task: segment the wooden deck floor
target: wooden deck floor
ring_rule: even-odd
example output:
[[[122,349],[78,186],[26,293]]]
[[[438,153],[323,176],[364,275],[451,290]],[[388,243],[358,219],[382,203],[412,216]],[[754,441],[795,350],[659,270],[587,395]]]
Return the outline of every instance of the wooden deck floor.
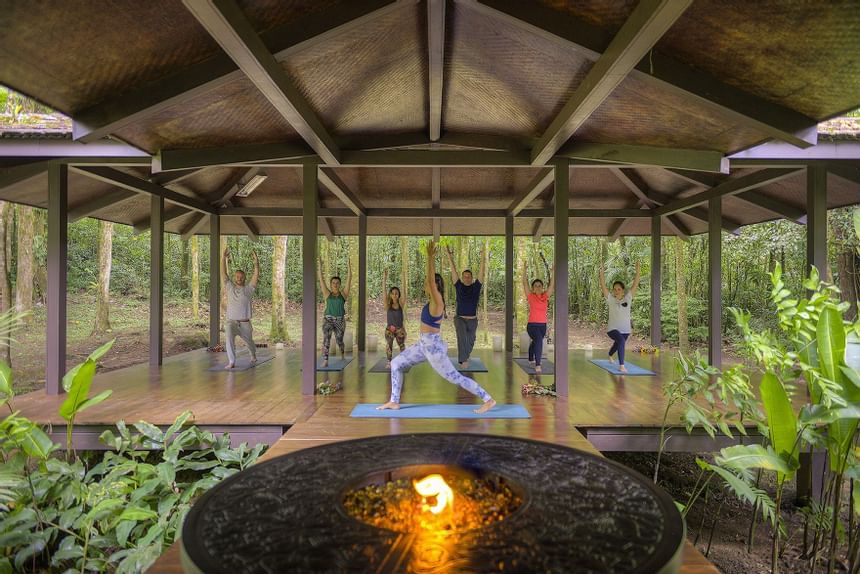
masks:
[[[384,402],[388,398],[389,380],[388,374],[367,372],[380,354],[359,355],[340,373],[320,373],[317,379],[343,383],[343,391],[329,397],[301,397],[300,392],[300,356],[297,350],[278,351],[274,360],[244,372],[211,372],[207,370],[213,363],[225,361],[223,354],[214,355],[201,350],[172,357],[160,368],[138,365],[98,375],[93,384],[93,394],[111,388],[114,394],[109,400],[82,413],[77,422],[82,425],[110,425],[120,419],[128,421],[144,420],[157,425],[168,424],[185,409],[193,411],[196,423],[202,425],[291,425],[305,420],[321,406],[360,402]],[[657,372],[657,377],[615,377],[588,362],[591,354],[575,349],[570,356],[570,396],[566,402],[544,397],[523,397],[519,389],[530,377],[501,353],[482,351],[475,353],[488,365],[489,373],[475,373],[473,377],[501,403],[524,403],[530,411],[560,413],[576,427],[659,427],[665,403],[661,391],[663,377],[672,376],[672,357],[632,354],[628,360]],[[424,363],[405,375],[403,402],[473,402],[470,395],[443,380]],[[57,412],[65,397],[47,396],[41,390],[15,398],[15,407],[22,415],[42,424],[60,424],[64,422]]]

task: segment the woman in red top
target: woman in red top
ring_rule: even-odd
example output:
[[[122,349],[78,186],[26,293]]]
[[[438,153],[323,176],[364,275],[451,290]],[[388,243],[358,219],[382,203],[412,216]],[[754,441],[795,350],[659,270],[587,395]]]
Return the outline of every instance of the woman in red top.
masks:
[[[529,307],[529,313],[527,327],[527,332],[531,340],[528,351],[528,360],[534,367],[536,375],[541,373],[541,360],[543,349],[543,342],[546,336],[547,328],[547,312],[549,299],[553,286],[554,266],[548,279],[548,285],[545,290],[542,279],[534,279],[529,289],[527,277],[527,268],[524,260],[521,274],[523,286],[523,292],[527,294],[527,299]]]

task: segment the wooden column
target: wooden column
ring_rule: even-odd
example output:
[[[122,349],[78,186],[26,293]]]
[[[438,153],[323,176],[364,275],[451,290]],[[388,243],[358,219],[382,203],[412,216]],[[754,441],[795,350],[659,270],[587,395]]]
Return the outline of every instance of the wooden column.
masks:
[[[303,220],[302,266],[303,270],[302,319],[302,373],[301,390],[303,395],[315,395],[316,385],[316,284],[318,214],[318,167],[314,164],[304,164],[303,169]]]
[[[708,224],[709,242],[708,246],[709,268],[708,276],[709,294],[709,337],[708,352],[709,362],[713,367],[721,368],[722,333],[721,323],[722,309],[722,294],[721,253],[722,249],[721,224],[721,197],[708,200]]]
[[[554,171],[555,182],[554,233],[554,260],[556,272],[555,283],[555,372],[556,390],[559,396],[565,397],[569,395],[568,362],[568,270],[569,250],[568,246],[569,206],[570,183],[569,178],[569,169],[570,161],[566,159],[556,160]]]
[[[807,265],[804,273],[808,274],[811,266],[816,266],[823,281],[828,275],[827,248],[827,172],[824,166],[816,165],[809,165],[807,169]]]
[[[209,338],[211,347],[218,345],[220,341],[220,302],[221,298],[220,289],[220,279],[223,271],[220,268],[222,254],[220,248],[221,239],[220,226],[220,216],[216,215],[209,215],[210,231],[210,248],[209,259],[210,281],[209,314],[209,321],[210,331]]]
[[[151,253],[150,272],[150,312],[149,335],[149,366],[161,366],[163,358],[163,313],[164,269],[164,200],[162,196],[151,195],[151,208],[150,249]]]
[[[661,217],[657,216],[651,218],[651,345],[655,347],[659,347],[662,341],[661,320],[662,307],[661,302],[662,258]]]
[[[358,288],[358,309],[357,328],[356,326],[358,351],[361,352],[365,351],[367,303],[367,215],[360,215],[358,222],[358,275],[359,279]]]
[[[514,217],[509,215],[505,219],[505,331],[504,348],[506,353],[512,353],[514,342],[514,318],[515,314],[514,293],[514,271],[516,263],[514,260]]]
[[[61,382],[65,372],[66,358],[66,334],[67,322],[66,318],[67,270],[67,222],[68,166],[63,164],[51,164],[48,169],[48,191],[47,292],[46,391],[48,395],[56,395],[64,392]]]

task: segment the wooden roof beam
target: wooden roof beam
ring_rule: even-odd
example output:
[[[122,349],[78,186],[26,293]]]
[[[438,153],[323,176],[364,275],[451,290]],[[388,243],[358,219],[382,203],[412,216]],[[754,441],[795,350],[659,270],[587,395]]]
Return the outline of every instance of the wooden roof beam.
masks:
[[[635,195],[641,200],[646,201],[650,208],[655,208],[672,202],[673,198],[650,188],[644,180],[633,169],[610,168],[611,172]],[[721,228],[734,235],[739,235],[740,223],[723,216],[721,223]],[[687,211],[687,215],[704,222],[708,222],[708,211],[700,208],[693,208]],[[676,215],[669,215],[667,219],[668,224],[675,229],[687,229]]]
[[[516,216],[549,187],[554,184],[554,173],[552,168],[544,168],[532,179],[525,189],[511,204],[508,208],[508,215]]]
[[[776,199],[755,191],[747,191],[734,196],[735,198],[756,206],[798,224],[806,224],[806,212]],[[718,185],[728,178],[700,172],[680,170],[667,170],[688,182],[708,188]],[[692,215],[694,210],[689,210],[688,214]],[[706,217],[703,221],[707,221]]]
[[[318,170],[318,182],[334,194],[356,215],[364,215],[366,212],[366,208],[356,195],[334,172],[322,168]]]
[[[166,201],[177,204],[188,209],[214,215],[218,211],[200,198],[187,196],[149,181],[140,179],[134,176],[110,167],[88,166],[71,166],[76,171],[92,178],[127,190],[161,197]]]
[[[841,178],[856,184],[856,185],[860,185],[860,166],[859,166],[834,162],[826,166],[829,172]]]
[[[327,217],[320,217],[318,221],[319,221],[319,230],[324,234],[328,241],[334,241],[334,235],[331,222]]]
[[[251,144],[210,148],[161,150],[153,159],[153,171],[157,173],[213,166],[238,165],[273,160],[316,157],[313,151],[304,144],[284,143],[272,143],[268,144]]]
[[[780,180],[793,175],[797,172],[799,168],[767,168],[747,175],[727,180],[720,184],[707,190],[694,195],[673,201],[654,210],[655,215],[669,215],[682,212],[715,198],[736,195]]]
[[[183,0],[184,5],[260,91],[286,121],[290,124],[325,163],[336,165],[340,163],[340,150],[295,83],[285,72],[234,0]]]
[[[111,100],[105,101],[74,114],[73,129],[74,139],[86,142],[94,141],[116,132],[129,125],[140,121],[170,107],[189,101],[201,94],[242,77],[242,73],[228,55],[218,55],[152,83],[131,90]],[[267,48],[279,62],[299,51],[309,49],[332,38],[365,25],[369,22],[416,2],[403,0],[352,0],[320,13],[308,15],[263,33],[261,38]]]
[[[68,223],[73,223],[90,216],[99,211],[126,201],[140,195],[138,192],[126,190],[116,190],[102,194],[98,197],[74,208],[67,210]]]
[[[581,127],[601,104],[657,42],[690,5],[693,0],[641,0],[602,54],[597,60],[559,113],[536,143],[531,155],[532,165],[545,165],[571,136]]]
[[[168,173],[154,173],[149,179],[150,181],[159,185],[166,186],[179,183],[200,173],[206,169],[203,167],[196,167],[194,168],[179,170]]]
[[[661,52],[655,50],[643,57],[631,72],[631,76],[662,86],[732,118],[735,122],[801,148],[813,147],[817,142],[817,121],[798,112],[743,91],[718,80]],[[505,21],[517,27],[569,48],[574,48],[590,59],[596,59],[607,50],[612,40],[612,34],[603,29],[550,8],[533,3],[514,0],[456,0],[464,5],[482,13]]]
[[[6,188],[27,180],[46,172],[50,164],[50,161],[33,161],[31,162],[4,168],[0,168],[0,189]]]
[[[429,75],[428,93],[429,109],[429,116],[428,120],[430,140],[435,142],[440,139],[441,134],[444,61],[445,31],[445,14],[446,0],[427,0]]]
[[[559,149],[556,155],[581,160],[592,160],[616,164],[651,166],[667,168],[676,168],[700,171],[722,173],[729,174],[729,160],[720,152],[705,150],[698,150],[615,144],[603,144],[572,142]]]

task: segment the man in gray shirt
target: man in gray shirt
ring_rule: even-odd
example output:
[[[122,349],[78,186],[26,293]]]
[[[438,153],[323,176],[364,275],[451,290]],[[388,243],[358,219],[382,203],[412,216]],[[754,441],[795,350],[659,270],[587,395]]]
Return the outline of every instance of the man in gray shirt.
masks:
[[[226,337],[226,350],[228,358],[227,370],[232,369],[235,364],[235,336],[240,336],[248,346],[251,356],[251,364],[255,364],[257,360],[255,344],[252,337],[251,313],[252,314],[251,298],[257,286],[259,273],[259,262],[256,252],[252,251],[254,262],[254,271],[249,283],[247,285],[245,272],[241,270],[235,270],[231,281],[227,266],[229,250],[225,249],[222,260],[222,270],[225,286],[227,304],[225,329]]]

